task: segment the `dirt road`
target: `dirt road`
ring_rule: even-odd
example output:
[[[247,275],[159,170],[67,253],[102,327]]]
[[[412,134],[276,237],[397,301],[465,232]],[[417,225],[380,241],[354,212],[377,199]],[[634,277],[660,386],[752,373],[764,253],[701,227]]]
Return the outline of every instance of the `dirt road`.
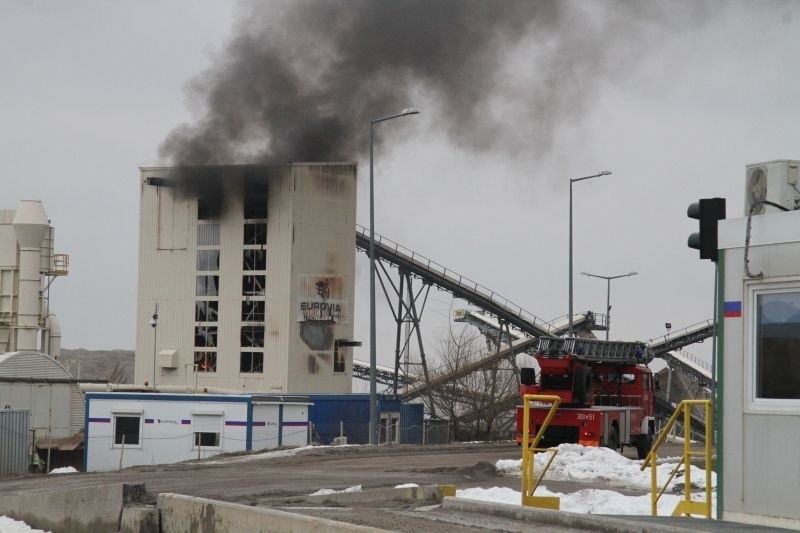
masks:
[[[61,490],[110,483],[142,483],[153,497],[160,492],[170,492],[253,505],[280,507],[298,506],[298,497],[310,494],[322,488],[341,489],[360,484],[364,490],[414,482],[420,485],[453,484],[459,488],[504,486],[520,490],[520,478],[498,476],[493,466],[498,459],[515,459],[520,457],[520,448],[512,443],[480,443],[435,446],[323,447],[308,450],[296,455],[277,458],[259,458],[255,456],[241,456],[169,465],[130,468],[117,472],[0,478],[0,495],[23,490]],[[402,531],[420,531],[413,515],[405,516],[415,506],[382,502],[356,509],[309,508],[300,512]],[[601,485],[547,481],[548,489],[568,493],[590,487],[607,488]],[[442,531],[481,531],[476,529],[445,522]],[[680,450],[665,448],[660,455],[678,455]],[[615,491],[636,494],[642,492],[621,490],[616,486]],[[486,526],[490,529],[498,525],[490,523]]]

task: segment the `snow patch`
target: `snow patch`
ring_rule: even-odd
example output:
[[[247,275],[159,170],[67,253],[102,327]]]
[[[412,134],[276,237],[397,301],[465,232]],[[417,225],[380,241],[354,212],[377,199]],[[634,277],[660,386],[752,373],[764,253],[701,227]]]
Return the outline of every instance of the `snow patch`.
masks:
[[[79,471],[72,467],[59,467],[61,468],[56,468],[50,471],[49,474],[61,474],[76,473]]]
[[[631,460],[608,448],[600,447],[588,447],[577,444],[562,444],[557,447],[558,452],[545,476],[544,480],[572,481],[584,483],[598,481],[603,481],[610,485],[650,491],[651,481],[651,467],[640,470],[641,461]],[[496,461],[495,467],[502,475],[521,476],[521,459]],[[657,465],[657,475],[660,486],[679,462],[681,458],[670,458]],[[701,489],[705,488],[705,470],[692,465],[690,471],[692,485]],[[551,452],[535,453],[534,471],[540,473],[550,458]],[[678,484],[683,484],[685,475],[681,473],[671,480],[667,490],[671,490]],[[716,474],[711,471],[711,485],[713,489],[716,485]]]
[[[320,489],[309,496],[314,496],[334,494],[339,493],[345,493],[362,492],[362,485],[356,485],[340,490],[331,489],[325,488]]]
[[[51,532],[32,528],[24,522],[15,520],[6,516],[0,516],[0,532],[5,533],[51,533]]]

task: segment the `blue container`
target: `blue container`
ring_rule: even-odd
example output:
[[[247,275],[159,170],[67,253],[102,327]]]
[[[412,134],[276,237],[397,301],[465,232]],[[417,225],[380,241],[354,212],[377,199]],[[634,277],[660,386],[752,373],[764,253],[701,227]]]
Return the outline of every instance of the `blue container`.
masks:
[[[313,404],[309,410],[309,419],[313,426],[312,440],[324,444],[330,444],[333,439],[343,434],[347,439],[348,444],[369,444],[369,394],[312,394],[308,397]],[[392,412],[401,413],[401,401],[397,396],[378,395],[378,407],[379,413],[387,413]]]

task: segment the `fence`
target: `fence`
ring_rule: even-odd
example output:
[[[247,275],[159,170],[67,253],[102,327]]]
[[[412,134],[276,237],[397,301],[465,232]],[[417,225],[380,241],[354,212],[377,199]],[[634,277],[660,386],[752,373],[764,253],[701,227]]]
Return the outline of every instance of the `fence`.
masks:
[[[0,475],[21,475],[27,473],[31,441],[29,431],[30,410],[14,410],[6,409],[0,411]]]

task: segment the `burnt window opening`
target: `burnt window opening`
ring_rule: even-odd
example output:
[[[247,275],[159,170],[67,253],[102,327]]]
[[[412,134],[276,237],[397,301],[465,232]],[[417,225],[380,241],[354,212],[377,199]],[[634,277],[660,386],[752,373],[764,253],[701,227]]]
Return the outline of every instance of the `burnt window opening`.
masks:
[[[308,374],[312,375],[316,375],[319,371],[319,364],[316,355],[312,354],[308,354]]]
[[[217,362],[217,356],[216,352],[202,351],[204,352],[194,352],[194,364],[197,369],[197,372],[216,372]]]
[[[252,249],[245,249],[243,252],[243,271],[261,271],[266,270],[266,250]]]
[[[267,222],[259,222],[257,223],[248,223],[244,224],[244,239],[243,243],[246,245],[265,245],[267,242]]]
[[[265,292],[266,276],[262,275],[245,275],[243,278],[243,285],[242,294],[246,296],[264,296]]]
[[[334,367],[333,369],[334,373],[341,373],[345,372],[346,368],[345,363],[345,355],[343,350],[340,348],[334,352],[334,356],[335,354],[334,361]]]
[[[202,276],[196,276],[196,296],[219,296],[219,275],[212,275]]]
[[[195,347],[217,347],[217,340],[218,330],[217,326],[195,326]]]
[[[240,373],[263,373],[263,362],[264,354],[260,352],[241,352],[240,363]]]
[[[219,271],[220,250],[198,250],[197,255],[197,271]]]
[[[195,318],[195,322],[218,322],[218,311],[219,301],[196,301]]]
[[[240,343],[241,347],[264,347],[264,326],[242,326],[241,330]]]
[[[214,220],[220,218],[222,207],[221,196],[210,196],[208,197],[199,198],[197,202],[197,220]]]
[[[241,320],[244,322],[263,322],[265,318],[265,301],[242,301],[242,313]]]
[[[197,225],[197,244],[200,246],[218,246],[220,243],[220,225],[217,223],[202,223]]]
[[[141,416],[131,415],[116,415],[114,418],[114,445],[139,445],[141,422]]]
[[[268,185],[265,177],[259,178],[250,178],[246,179],[244,189],[244,219],[266,219],[268,216]]]

